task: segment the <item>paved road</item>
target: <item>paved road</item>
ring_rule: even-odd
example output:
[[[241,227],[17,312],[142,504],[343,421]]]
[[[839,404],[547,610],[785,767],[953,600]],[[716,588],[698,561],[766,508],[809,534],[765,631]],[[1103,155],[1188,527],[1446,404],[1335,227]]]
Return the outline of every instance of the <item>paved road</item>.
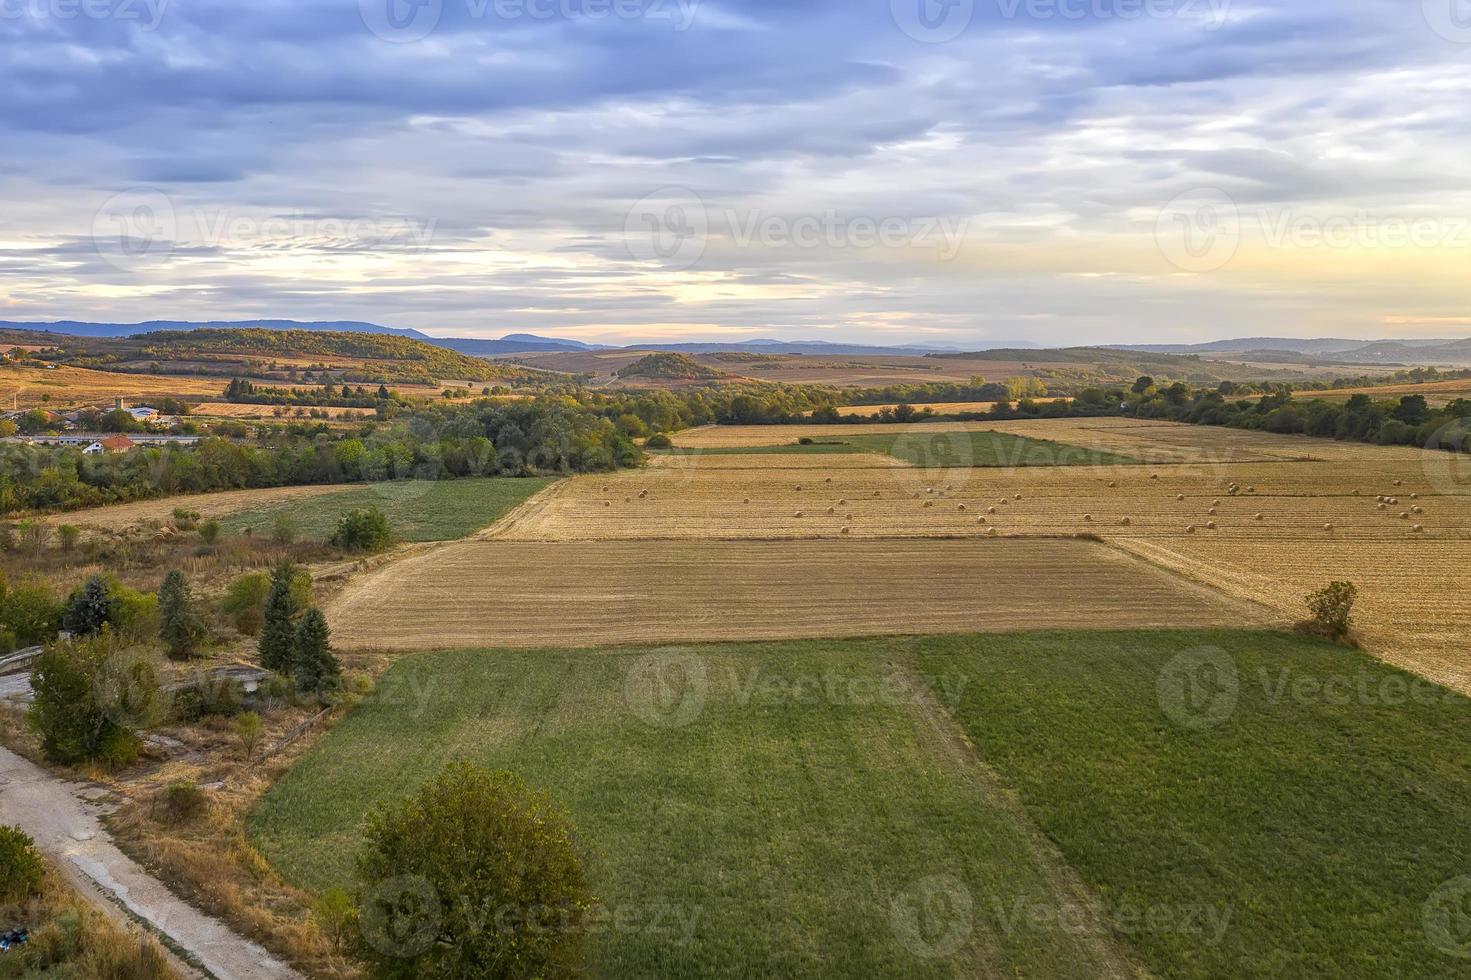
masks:
[[[85,798],[86,786],[64,782],[10,751],[0,747],[0,823],[19,826],[72,877],[91,884],[182,949],[209,973],[221,980],[276,980],[301,976],[258,945],[235,934],[229,927],[189,906],[120,851],[100,825],[97,807]]]

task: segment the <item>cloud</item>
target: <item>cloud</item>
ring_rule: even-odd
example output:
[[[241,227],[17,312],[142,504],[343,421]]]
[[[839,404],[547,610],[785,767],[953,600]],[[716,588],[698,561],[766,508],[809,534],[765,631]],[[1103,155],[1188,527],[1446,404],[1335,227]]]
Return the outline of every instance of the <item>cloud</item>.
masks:
[[[1336,255],[1247,241],[1237,260],[1204,274],[1181,275],[1157,240],[1160,211],[1179,195],[1210,187],[1227,193],[1249,223],[1261,212],[1315,220],[1466,216],[1465,49],[1441,38],[1404,5],[1254,4],[1239,0],[978,0],[954,38],[938,44],[904,30],[906,0],[440,0],[432,32],[402,44],[374,33],[357,0],[114,1],[112,16],[57,18],[35,3],[24,17],[0,17],[0,193],[0,299],[11,318],[225,318],[257,316],[377,319],[442,333],[556,332],[616,341],[701,323],[714,331],[897,341],[909,333],[964,346],[991,338],[1070,342],[1270,332],[1424,330],[1458,315],[1469,297],[1444,271],[1458,246]],[[631,207],[669,190],[696,201],[707,239],[692,265],[638,258]],[[92,236],[119,227],[115,201],[156,191],[168,200],[170,241],[146,262],[112,262]],[[855,229],[897,221],[915,237],[926,219],[964,229],[953,259],[919,247],[867,247]],[[791,231],[813,221],[846,231],[794,247]],[[769,221],[781,235],[732,235]]]

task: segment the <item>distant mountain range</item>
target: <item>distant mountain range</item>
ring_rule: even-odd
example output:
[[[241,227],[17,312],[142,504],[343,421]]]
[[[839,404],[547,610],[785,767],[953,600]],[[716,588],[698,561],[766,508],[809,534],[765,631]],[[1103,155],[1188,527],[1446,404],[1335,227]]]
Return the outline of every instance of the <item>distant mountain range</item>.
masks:
[[[104,323],[73,321],[32,322],[0,321],[0,329],[42,331],[89,337],[128,337],[155,332],[200,329],[286,329],[386,334],[410,338],[466,354],[481,356],[525,353],[628,349],[690,353],[744,352],[755,353],[827,355],[923,355],[929,353],[955,351],[959,348],[930,346],[879,346],[811,341],[783,341],[771,339],[731,342],[700,342],[665,344],[637,344],[619,348],[521,333],[507,335],[499,339],[445,338],[431,336],[414,329],[388,327],[361,321],[302,321],[272,319],[229,321],[180,321],[160,320],[131,323]],[[1037,347],[1024,342],[1006,345]]]
[[[1195,344],[1108,345],[1111,349],[1174,354],[1249,356],[1252,360],[1277,361],[1289,360],[1292,355],[1333,364],[1377,366],[1412,364],[1432,365],[1471,363],[1471,339],[1386,339],[1369,341],[1340,338],[1300,338],[1250,337]]]
[[[259,328],[387,334],[409,338],[472,356],[607,350],[664,351],[691,354],[729,352],[829,356],[860,356],[954,354],[967,349],[953,346],[909,345],[888,346],[810,341],[755,340],[636,344],[620,348],[523,333],[510,334],[498,339],[434,337],[417,330],[359,321],[303,321],[268,319],[264,320],[210,321],[155,320],[136,323],[104,323],[66,320],[47,322],[0,321],[0,329],[43,331],[96,338],[127,337],[155,332],[206,328],[229,329]],[[1471,339],[1382,339],[1247,337],[1194,344],[1121,344],[1101,346],[1122,351],[1226,357],[1267,363],[1296,361],[1371,366],[1471,364]],[[1048,349],[1037,343],[1025,341],[997,341],[982,349]]]

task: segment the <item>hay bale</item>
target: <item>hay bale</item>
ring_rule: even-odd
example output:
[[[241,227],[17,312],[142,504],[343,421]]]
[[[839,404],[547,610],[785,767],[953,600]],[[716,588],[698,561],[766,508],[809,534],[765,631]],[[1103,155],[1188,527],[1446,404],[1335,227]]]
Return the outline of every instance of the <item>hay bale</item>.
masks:
[[[1090,522],[1094,519],[1091,514],[1084,514],[1082,519],[1086,522]]]
[[[1402,486],[1403,481],[1399,479],[1395,479],[1393,482],[1393,486]]]
[[[1412,527],[1412,533],[1423,533],[1424,529],[1423,525],[1417,524]]]
[[[1117,481],[1110,481],[1107,485],[1111,488],[1117,488]]]
[[[796,518],[800,518],[804,517],[804,512],[799,510],[795,512],[794,517]]]
[[[988,536],[996,536],[998,530],[994,527],[990,527],[987,532]]]
[[[1214,530],[1217,528],[1217,524],[1215,521],[1211,521],[1206,524],[1207,529]]]
[[[873,498],[880,498],[881,494],[881,492],[877,490],[873,493]]]
[[[641,490],[638,495],[641,500],[647,498],[649,491],[647,489]]]
[[[825,483],[831,484],[833,482],[833,478],[829,477],[825,479]]]
[[[987,511],[988,514],[995,514],[997,509],[993,506],[988,508]]]
[[[962,503],[958,505],[958,511],[963,512],[967,510],[967,505]]]
[[[1130,526],[1132,523],[1132,518],[1126,516],[1121,519],[1120,523],[1124,526]]]
[[[1176,499],[1178,501],[1185,501],[1185,496],[1182,492],[1181,494],[1177,494]]]
[[[1264,515],[1262,513],[1258,513],[1254,515],[1254,520],[1260,521],[1264,519]]]
[[[1324,531],[1328,532],[1332,532],[1334,529],[1334,525],[1331,523],[1326,523],[1323,527]]]
[[[829,516],[835,514],[835,508],[829,507],[826,512]]]
[[[742,499],[744,504],[750,504],[752,500],[748,497]]]
[[[849,502],[845,499],[841,499],[837,502],[839,506],[846,506]]]
[[[1402,512],[1398,515],[1400,519],[1409,520],[1410,516],[1409,512]]]
[[[1193,525],[1188,525],[1185,530],[1186,533],[1192,535],[1196,533],[1196,527]]]
[[[604,504],[605,508],[609,508],[612,506],[611,501],[604,501]]]
[[[935,502],[928,500],[925,501],[923,506],[926,508],[932,508]]]
[[[1023,499],[1022,498],[1022,494],[1021,493],[1017,493],[1014,495],[1014,499],[1019,500]]]
[[[1417,505],[1411,508],[1412,513],[1418,515],[1423,513],[1423,508]]]
[[[979,524],[984,524],[988,523],[986,516],[978,516],[975,521]]]
[[[1216,507],[1212,507],[1208,509],[1208,516],[1215,516],[1218,511]]]
[[[844,536],[850,534],[850,528],[846,527],[842,527],[841,532]]]
[[[1386,510],[1387,504],[1383,502],[1377,504],[1376,509],[1381,511]]]

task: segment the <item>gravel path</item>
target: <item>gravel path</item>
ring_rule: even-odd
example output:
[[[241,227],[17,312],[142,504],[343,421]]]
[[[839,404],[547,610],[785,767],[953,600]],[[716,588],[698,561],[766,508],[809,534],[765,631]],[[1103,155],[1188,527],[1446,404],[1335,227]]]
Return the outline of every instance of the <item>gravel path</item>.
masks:
[[[69,876],[95,888],[168,939],[172,946],[183,951],[210,975],[225,980],[274,980],[301,976],[258,945],[237,935],[224,924],[189,906],[119,850],[99,823],[99,807],[84,795],[95,788],[65,782],[10,751],[0,747],[0,822],[21,827]]]

